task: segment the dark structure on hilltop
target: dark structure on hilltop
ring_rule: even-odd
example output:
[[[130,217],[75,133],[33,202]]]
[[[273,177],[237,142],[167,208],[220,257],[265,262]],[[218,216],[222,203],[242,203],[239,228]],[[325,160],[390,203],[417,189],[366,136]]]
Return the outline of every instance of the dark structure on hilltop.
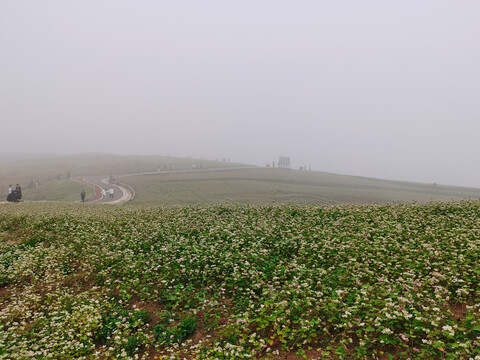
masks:
[[[290,157],[282,156],[279,157],[278,166],[280,168],[290,168]]]

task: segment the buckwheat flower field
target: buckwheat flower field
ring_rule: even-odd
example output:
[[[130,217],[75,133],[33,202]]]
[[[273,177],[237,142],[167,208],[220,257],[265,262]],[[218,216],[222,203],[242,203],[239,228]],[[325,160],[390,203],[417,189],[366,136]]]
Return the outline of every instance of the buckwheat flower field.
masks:
[[[400,205],[276,206],[119,207],[55,204],[0,204],[0,359],[285,359],[409,359],[480,359],[480,202],[462,202]]]

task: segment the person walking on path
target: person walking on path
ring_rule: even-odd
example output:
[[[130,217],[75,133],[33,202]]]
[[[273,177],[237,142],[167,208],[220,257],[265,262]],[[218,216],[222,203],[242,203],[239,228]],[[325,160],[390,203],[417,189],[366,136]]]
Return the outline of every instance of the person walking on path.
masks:
[[[106,199],[106,189],[102,189],[101,193],[102,197],[102,199]]]
[[[83,203],[85,202],[85,198],[86,194],[84,190],[83,189],[80,195],[81,195],[82,204]]]
[[[112,199],[113,199],[114,195],[114,188],[110,188],[109,191],[109,198]]]

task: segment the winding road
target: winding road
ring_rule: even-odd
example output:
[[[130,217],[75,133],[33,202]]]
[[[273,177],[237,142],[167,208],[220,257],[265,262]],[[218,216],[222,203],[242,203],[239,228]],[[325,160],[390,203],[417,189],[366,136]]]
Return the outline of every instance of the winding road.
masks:
[[[134,191],[128,185],[122,184],[117,185],[108,183],[108,176],[91,176],[87,177],[77,177],[73,179],[79,182],[87,184],[93,187],[95,191],[95,197],[88,199],[84,202],[94,203],[117,204],[122,204],[127,202],[131,200],[134,196]],[[112,198],[108,192],[107,193],[105,199],[102,196],[102,189],[110,190],[108,189],[114,188],[114,193]]]
[[[109,176],[105,175],[99,176],[77,177],[71,179],[92,186],[95,190],[95,197],[88,199],[84,202],[93,203],[118,204],[124,204],[131,200],[135,197],[135,192],[133,188],[126,184],[121,183],[118,185],[108,183]],[[209,172],[218,171],[229,171],[243,169],[248,169],[257,168],[254,166],[235,166],[235,167],[196,169],[186,169],[162,171],[153,171],[133,173],[118,176],[135,176],[156,174],[187,173]],[[102,189],[110,189],[114,188],[114,194],[112,199],[107,192],[105,200],[102,196]]]

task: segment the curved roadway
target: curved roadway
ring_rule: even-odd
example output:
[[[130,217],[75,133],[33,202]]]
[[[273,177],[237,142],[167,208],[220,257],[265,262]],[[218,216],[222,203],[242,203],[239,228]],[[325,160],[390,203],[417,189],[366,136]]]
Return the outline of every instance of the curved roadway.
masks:
[[[98,176],[78,177],[72,179],[87,184],[95,188],[95,197],[86,200],[86,202],[93,203],[122,204],[131,200],[135,195],[133,189],[127,185],[123,184],[117,185],[108,183],[108,177],[107,175]],[[179,173],[190,172],[194,173],[199,172],[226,171],[244,169],[257,168],[254,166],[234,166],[236,167],[217,168],[195,169],[170,170],[164,171],[156,171],[142,172],[119,175],[120,176],[134,176],[154,174],[160,174]],[[102,196],[102,189],[110,189],[114,188],[114,195],[112,199],[107,191],[105,200]]]
[[[125,186],[121,184],[120,185],[110,184],[107,176],[91,176],[87,177],[79,178],[74,178],[76,181],[87,184],[94,187],[95,193],[95,197],[86,200],[85,202],[93,203],[97,203],[118,204],[125,203],[132,199],[133,195],[131,191]],[[110,190],[108,189],[114,188],[114,193],[112,198],[108,192],[107,193],[105,198],[103,198],[101,193],[103,189]]]

